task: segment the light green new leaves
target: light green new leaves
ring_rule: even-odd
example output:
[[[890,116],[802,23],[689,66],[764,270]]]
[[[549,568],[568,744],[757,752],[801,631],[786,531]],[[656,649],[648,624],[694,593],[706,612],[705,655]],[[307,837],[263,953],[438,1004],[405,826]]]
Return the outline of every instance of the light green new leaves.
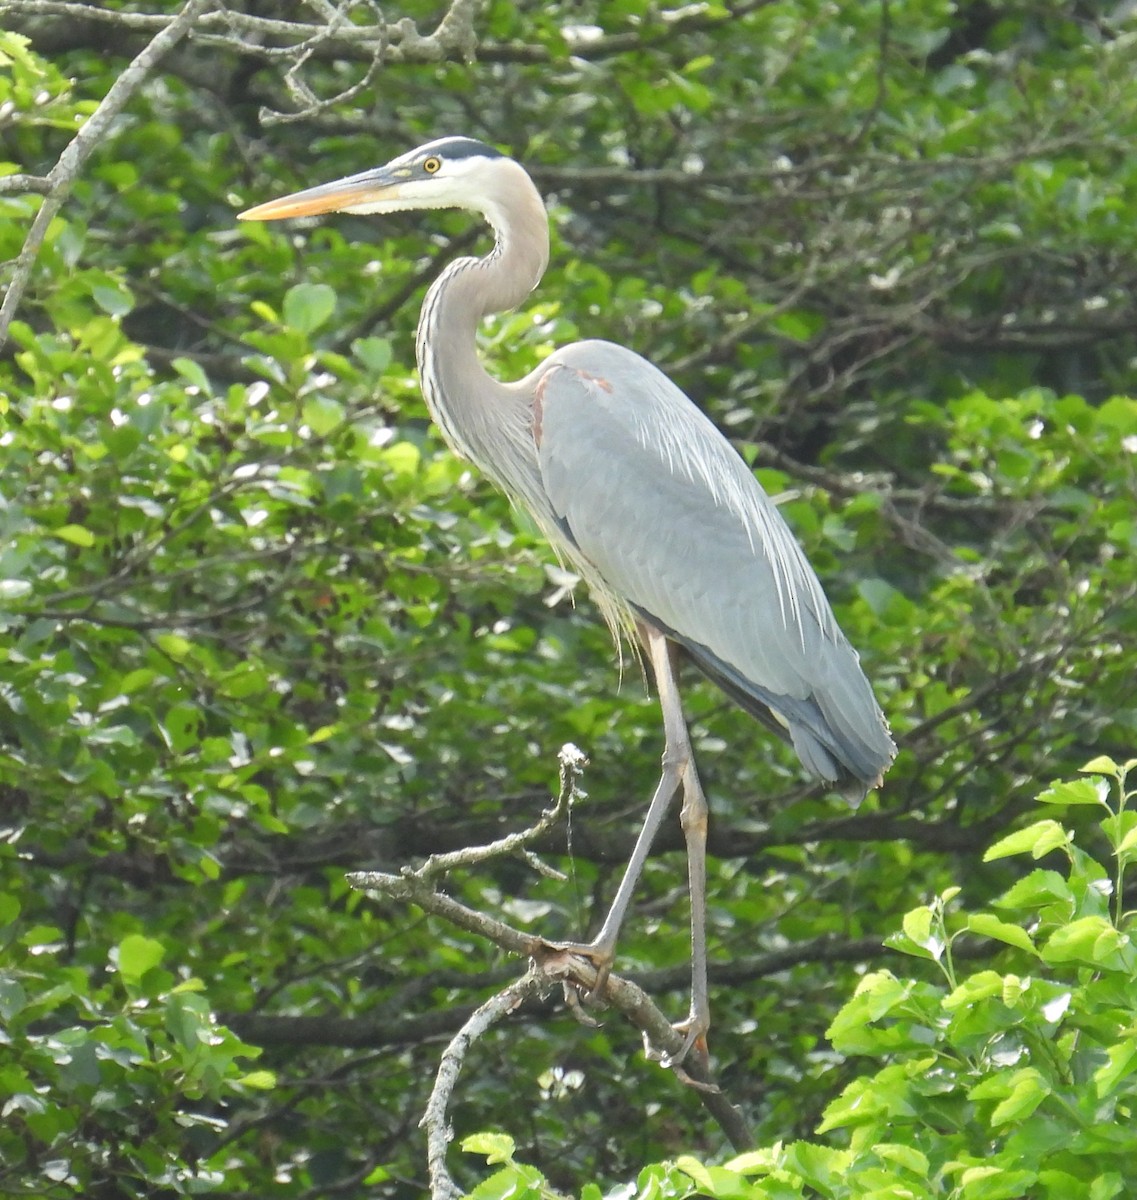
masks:
[[[164,945],[156,940],[132,933],[122,940],[117,948],[116,957],[119,972],[128,985],[138,985],[146,972],[160,964],[166,953]]]

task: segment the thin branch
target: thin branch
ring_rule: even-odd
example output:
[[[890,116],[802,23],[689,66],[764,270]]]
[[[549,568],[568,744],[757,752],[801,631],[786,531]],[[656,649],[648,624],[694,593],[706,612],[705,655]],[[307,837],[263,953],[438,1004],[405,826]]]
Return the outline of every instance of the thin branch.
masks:
[[[493,996],[474,1012],[446,1047],[441,1059],[434,1083],[420,1126],[427,1133],[427,1156],[432,1200],[456,1200],[464,1193],[453,1181],[446,1167],[446,1154],[453,1135],[447,1116],[450,1100],[468,1052],[473,1043],[495,1024],[513,1012],[527,999],[538,994],[549,985],[536,969],[531,969],[527,974]]]
[[[441,917],[452,925],[490,941],[509,953],[528,958],[540,952],[542,941],[536,935],[523,933],[499,920],[472,909],[435,890],[430,884],[411,873],[397,875],[376,871],[350,872],[345,876],[350,886],[359,890],[375,891],[401,903],[413,903],[430,915]]]
[[[291,123],[306,119],[348,103],[371,85],[387,55],[389,44],[387,25],[380,19],[378,24],[379,40],[363,78],[337,94],[321,101],[300,74],[321,44],[339,35],[343,29],[353,30],[354,26],[347,14],[348,2],[344,0],[338,8],[331,9],[326,15],[326,23],[319,33],[306,42],[277,52],[295,60],[284,74],[283,81],[291,97],[299,106],[293,113],[283,113],[262,106],[259,116],[262,126]]]
[[[592,995],[598,981],[597,970],[587,959],[560,948],[532,934],[526,934],[434,890],[426,881],[412,874],[395,875],[370,871],[350,873],[346,878],[352,887],[378,891],[395,900],[413,903],[431,915],[442,917],[454,926],[490,940],[504,950],[524,957],[535,963],[548,979],[557,981],[583,995]],[[642,988],[625,978],[611,974],[603,990],[603,1001],[621,1013],[639,1030],[650,1055],[662,1055],[665,1061],[680,1056],[686,1042]],[[721,1126],[732,1145],[741,1150],[753,1144],[744,1120],[717,1088],[707,1065],[695,1055],[689,1055],[677,1073],[681,1079],[695,1086],[704,1105]]]
[[[14,174],[0,177],[0,194],[49,194],[52,186],[50,178],[46,176],[37,176],[26,174]]]
[[[164,55],[189,33],[197,18],[213,7],[217,0],[187,0],[180,13],[159,32],[118,77],[94,112],[63,151],[47,177],[49,188],[26,237],[0,310],[0,350],[5,346],[10,325],[18,308],[49,225],[62,206],[79,176],[86,161],[130,99]]]
[[[452,0],[432,34],[421,34],[409,16],[391,24],[347,25],[328,36],[327,23],[280,20],[226,9],[210,14],[195,39],[201,45],[225,49],[264,60],[311,48],[310,58],[321,61],[372,61],[381,48],[390,63],[436,63],[444,61],[471,61],[476,53],[481,61],[537,65],[553,61],[555,53],[543,44],[514,42],[479,46],[474,27],[486,0]],[[661,45],[681,34],[694,33],[730,24],[770,4],[773,0],[741,0],[723,9],[691,4],[670,13],[662,13],[638,29],[600,36],[582,35],[566,40],[573,57],[594,61]],[[123,29],[143,32],[164,27],[169,19],[160,13],[125,12],[66,0],[0,0],[0,12],[21,16],[62,18],[70,23],[101,21]]]
[[[425,881],[456,867],[468,866],[521,851],[552,828],[575,802],[586,797],[579,787],[580,778],[589,759],[574,745],[566,742],[558,753],[560,768],[560,788],[555,804],[543,812],[538,821],[528,829],[510,834],[485,845],[468,847],[449,853],[431,855],[421,867],[410,873],[415,879]]]

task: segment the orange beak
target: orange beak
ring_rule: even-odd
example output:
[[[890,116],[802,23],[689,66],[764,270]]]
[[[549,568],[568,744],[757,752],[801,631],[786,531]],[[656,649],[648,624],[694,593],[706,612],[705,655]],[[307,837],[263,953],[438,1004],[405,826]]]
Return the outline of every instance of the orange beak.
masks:
[[[238,220],[271,220],[316,215],[335,211],[366,212],[392,211],[402,207],[397,198],[401,179],[386,168],[379,168],[314,187],[257,205],[238,214]]]

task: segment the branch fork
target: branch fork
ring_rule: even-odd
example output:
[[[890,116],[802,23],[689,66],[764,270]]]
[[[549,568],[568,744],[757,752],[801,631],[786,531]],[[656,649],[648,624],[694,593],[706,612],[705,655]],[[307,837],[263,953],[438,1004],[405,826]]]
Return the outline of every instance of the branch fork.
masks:
[[[613,973],[603,980],[595,964],[576,950],[524,932],[462,904],[436,889],[434,880],[444,872],[509,854],[529,854],[528,846],[553,826],[584,793],[579,789],[580,778],[588,759],[571,743],[560,750],[560,789],[556,800],[532,827],[485,845],[431,857],[417,869],[406,868],[399,874],[371,871],[350,873],[347,881],[357,889],[379,892],[392,899],[412,904],[529,961],[526,973],[490,998],[475,1011],[445,1049],[421,1126],[426,1130],[433,1200],[455,1200],[462,1193],[446,1169],[446,1153],[452,1137],[447,1115],[457,1080],[469,1051],[477,1039],[532,998],[544,996],[560,984],[570,1010],[577,1019],[594,1026],[599,1022],[583,1007],[611,1007],[626,1017],[641,1033],[648,1058],[672,1069],[679,1080],[695,1089],[736,1150],[746,1150],[753,1144],[745,1121],[715,1085],[705,1053],[684,1054],[688,1041],[638,984]]]

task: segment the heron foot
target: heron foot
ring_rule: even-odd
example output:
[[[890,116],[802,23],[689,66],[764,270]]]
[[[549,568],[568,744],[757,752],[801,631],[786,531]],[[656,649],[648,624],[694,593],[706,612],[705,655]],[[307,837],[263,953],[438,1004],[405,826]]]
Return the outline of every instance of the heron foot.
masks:
[[[584,995],[580,986],[574,982],[565,979],[562,984],[564,999],[567,1007],[572,1015],[579,1023],[592,1028],[600,1028],[602,1023],[589,1013],[585,1006],[591,993]]]
[[[584,1023],[594,1025],[599,1024],[584,1012],[584,1006],[603,1007],[605,993],[614,962],[614,953],[612,949],[595,943],[551,942],[542,940],[541,949],[548,954],[542,954],[542,959],[567,956],[585,960],[592,966],[595,972],[595,978],[587,984],[566,979],[564,983],[566,1002],[575,1017]]]
[[[684,1036],[684,1043],[676,1054],[665,1057],[661,1064],[667,1067],[674,1067],[686,1060],[690,1054],[705,1066],[709,1061],[709,1049],[707,1037],[710,1021],[704,1017],[698,1017],[693,1013],[684,1020],[673,1025],[676,1032]]]
[[[645,1056],[650,1060],[658,1062],[662,1068],[673,1070],[681,1081],[699,1090],[706,1091],[719,1091],[715,1085],[702,1083],[692,1078],[683,1068],[683,1063],[690,1060],[705,1068],[709,1065],[709,1050],[707,1036],[709,1020],[691,1015],[671,1027],[685,1038],[678,1051],[665,1052],[652,1045],[645,1036],[644,1041]]]

